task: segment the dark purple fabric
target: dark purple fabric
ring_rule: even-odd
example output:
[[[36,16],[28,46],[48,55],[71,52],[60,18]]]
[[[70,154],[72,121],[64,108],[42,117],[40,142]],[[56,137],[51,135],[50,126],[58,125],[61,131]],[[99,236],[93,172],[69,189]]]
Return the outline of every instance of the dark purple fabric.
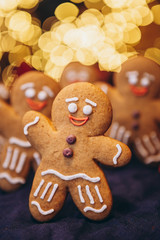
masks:
[[[103,166],[103,169],[110,185],[113,196],[113,208],[109,217],[101,222],[94,222],[87,219],[79,212],[69,194],[61,212],[51,221],[47,223],[37,223],[31,216],[28,207],[28,198],[33,176],[33,173],[30,174],[27,184],[16,192],[10,193],[5,193],[0,190],[0,239],[5,240],[24,239],[41,240],[50,240],[48,239],[60,240],[65,239],[70,240],[74,239],[87,240],[101,239],[102,240],[116,240],[120,239],[127,240],[160,240],[160,175],[156,168],[149,168],[136,161],[132,161],[128,166],[117,169],[108,169]]]

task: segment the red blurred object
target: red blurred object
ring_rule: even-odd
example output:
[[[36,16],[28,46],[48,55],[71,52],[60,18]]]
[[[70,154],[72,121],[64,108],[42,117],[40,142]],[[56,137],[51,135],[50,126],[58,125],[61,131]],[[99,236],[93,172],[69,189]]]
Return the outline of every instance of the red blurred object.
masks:
[[[27,62],[22,62],[20,66],[19,67],[15,67],[14,70],[15,73],[18,77],[25,73],[29,71],[31,71],[36,70],[31,66],[26,63]]]

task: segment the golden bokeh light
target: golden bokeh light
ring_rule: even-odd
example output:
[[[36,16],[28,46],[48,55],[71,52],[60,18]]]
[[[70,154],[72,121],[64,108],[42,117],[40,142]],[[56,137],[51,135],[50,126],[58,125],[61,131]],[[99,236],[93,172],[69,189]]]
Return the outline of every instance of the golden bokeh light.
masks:
[[[78,6],[77,8],[74,4],[67,2],[65,3],[63,3],[58,6],[55,10],[55,15],[59,21],[60,20],[66,22],[71,22],[75,20],[75,19],[78,15],[79,11]]]
[[[156,5],[151,8],[154,18],[154,22],[159,25],[160,25],[160,4]]]

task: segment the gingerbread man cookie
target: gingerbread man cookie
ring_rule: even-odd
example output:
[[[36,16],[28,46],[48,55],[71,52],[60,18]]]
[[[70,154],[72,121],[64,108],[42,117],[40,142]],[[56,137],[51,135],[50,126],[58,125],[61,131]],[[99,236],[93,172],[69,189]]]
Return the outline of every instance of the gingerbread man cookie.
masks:
[[[110,129],[109,136],[130,145],[135,152],[138,157],[146,164],[148,164],[160,162],[160,101],[159,97],[160,87],[160,67],[156,63],[151,60],[141,56],[131,58],[131,59],[125,62],[122,66],[121,72],[114,75],[114,79],[115,87],[108,86],[107,94],[110,98],[113,109],[113,122]]]
[[[36,173],[29,199],[30,210],[33,217],[39,221],[48,221],[56,215],[62,207],[68,191],[69,191],[75,203],[81,212],[87,217],[94,220],[100,220],[105,218],[110,212],[112,205],[112,195],[106,179],[102,171],[95,161],[99,161],[103,164],[115,167],[119,167],[128,163],[131,157],[131,153],[128,147],[124,144],[116,140],[103,136],[103,133],[109,128],[112,118],[112,111],[110,103],[106,95],[98,88],[92,84],[88,83],[74,83],[62,89],[53,102],[52,111],[52,122],[43,115],[39,113],[32,111],[25,114],[23,119],[24,129],[24,133],[33,146],[42,156],[42,160]]]
[[[100,70],[97,64],[96,64],[89,66],[84,65],[79,62],[70,62],[65,68],[62,74],[60,81],[60,85],[62,88],[70,84],[77,82],[88,82],[93,83],[96,81],[109,81],[110,75],[110,73],[105,71],[100,71]]]
[[[11,191],[17,189],[20,185],[25,183],[30,167],[31,162],[34,162],[37,167],[40,161],[40,157],[39,153],[34,150],[31,145],[27,140],[23,132],[22,121],[22,116],[29,110],[35,110],[41,112],[47,116],[50,117],[52,103],[54,98],[59,91],[59,84],[49,77],[40,72],[32,71],[22,75],[16,79],[12,87],[10,95],[11,101],[11,106],[3,101],[0,101],[0,132],[7,140],[6,144],[3,147],[0,157],[0,188],[6,191]]]

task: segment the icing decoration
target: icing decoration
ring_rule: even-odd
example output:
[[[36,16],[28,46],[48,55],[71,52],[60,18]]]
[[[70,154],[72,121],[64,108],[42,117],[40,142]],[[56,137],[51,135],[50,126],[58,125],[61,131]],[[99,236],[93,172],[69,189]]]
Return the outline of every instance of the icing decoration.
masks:
[[[142,137],[144,143],[146,147],[149,151],[151,154],[155,154],[156,152],[156,150],[152,144],[149,138],[149,136],[145,135]]]
[[[11,169],[9,170],[14,170],[17,162],[19,153],[19,149],[17,148],[15,148],[13,154],[11,163],[9,168]]]
[[[77,118],[70,115],[69,114],[69,118],[72,124],[76,126],[81,126],[85,124],[89,119],[89,117],[81,118]],[[78,122],[75,122],[76,121]]]
[[[38,123],[40,118],[38,117],[40,116],[36,116],[34,121],[29,123],[25,125],[24,130],[24,134],[27,135],[28,135],[28,129],[29,127],[34,125]]]
[[[89,105],[87,105],[83,107],[83,113],[86,115],[90,115],[92,112],[92,107]]]
[[[144,96],[146,93],[147,95],[148,89],[147,87],[138,87],[131,85],[130,84],[130,88],[133,94],[136,96],[141,97],[139,96]]]
[[[28,141],[24,141],[15,137],[11,137],[9,140],[10,145],[11,144],[15,144],[22,147],[26,148],[31,147],[31,145]]]
[[[147,77],[143,77],[140,82],[141,86],[145,87],[149,86],[150,82],[150,81]]]
[[[112,138],[116,138],[116,135],[119,125],[116,121],[115,123],[113,123],[111,128],[110,135],[108,135]]]
[[[9,183],[14,184],[20,184],[18,183],[23,184],[25,183],[25,179],[21,178],[22,177],[17,177],[13,178],[10,176],[11,175],[5,172],[1,172],[3,173],[0,173],[0,179],[6,179]]]
[[[72,70],[70,72],[69,70],[66,74],[66,78],[68,82],[73,82],[71,83],[75,82],[75,81],[77,77],[76,78],[77,74],[76,71]]]
[[[68,105],[68,109],[70,113],[74,113],[77,112],[77,105],[75,103],[71,103]]]
[[[120,141],[122,140],[125,130],[125,128],[126,127],[123,126],[119,127],[119,128],[116,139]]]
[[[35,89],[31,88],[27,89],[25,92],[25,96],[28,98],[33,98],[34,97],[36,93]]]
[[[12,147],[9,146],[7,149],[7,152],[6,157],[3,164],[3,168],[6,168],[4,169],[8,168],[11,157],[12,153]]]
[[[40,190],[44,183],[44,180],[42,179],[39,185],[35,191],[33,195],[35,196],[33,197],[37,197]]]
[[[95,107],[98,105],[94,102],[86,98],[85,101],[85,102],[90,104]]]
[[[84,208],[84,212],[91,211],[96,213],[100,213],[104,211],[106,208],[107,210],[107,205],[103,205],[102,208],[98,209],[93,208],[88,206]]]
[[[151,132],[150,137],[151,135],[151,139],[155,146],[158,151],[159,151],[160,147],[160,142],[156,133],[157,132]]]
[[[102,202],[103,204],[103,200],[98,187],[99,186],[95,185],[95,189],[97,194],[101,204]]]
[[[50,202],[52,199],[55,193],[58,188],[58,184],[54,184],[53,189],[47,201],[48,202]]]
[[[63,153],[64,157],[69,158],[71,158],[73,155],[73,150],[71,148],[67,148],[63,150]]]
[[[74,144],[76,141],[76,136],[72,135],[69,135],[66,139],[67,143],[70,144]]]
[[[20,89],[23,90],[27,89],[28,88],[33,88],[34,87],[34,83],[30,82],[28,83],[24,83],[26,84],[21,85]]]
[[[44,198],[52,184],[52,182],[48,182],[50,183],[47,183],[47,185],[42,194],[40,198],[43,199],[44,199]]]
[[[63,180],[68,181],[73,180],[79,178],[81,178],[88,181],[93,182],[98,182],[100,181],[100,177],[89,177],[87,174],[81,173],[76,174],[72,175],[67,175],[67,176],[62,174],[57,171],[52,169],[48,169],[48,170],[42,172],[41,175],[44,176],[50,174],[52,174],[62,179]]]
[[[90,202],[90,204],[94,204],[94,201],[93,196],[92,196],[88,185],[86,185],[86,194],[88,195]]]
[[[148,156],[148,152],[147,151],[142,144],[141,140],[138,138],[134,140],[136,141],[134,142],[137,150],[142,157],[147,157]]]
[[[35,152],[33,155],[34,159],[36,162],[37,166],[39,166],[41,160],[40,156],[38,152]]]
[[[41,101],[43,101],[47,99],[47,93],[44,91],[40,91],[38,94],[38,99]]]
[[[77,186],[80,199],[81,203],[85,203],[85,201],[82,195],[81,186],[82,185],[79,185]]]
[[[51,209],[47,211],[43,211],[45,210],[41,209],[40,204],[36,201],[32,201],[31,204],[36,206],[37,207],[39,212],[43,215],[48,215],[54,212],[54,209]]]
[[[126,76],[128,77],[128,82],[132,85],[133,85],[137,84],[138,80],[138,75],[139,75],[138,71],[128,71],[130,72],[126,72]]]
[[[48,86],[43,86],[42,88],[49,96],[49,97],[53,98],[55,94],[54,93]]]
[[[108,93],[108,87],[104,84],[100,86],[101,90],[106,94]]]
[[[22,170],[24,166],[27,156],[28,155],[24,152],[23,152],[20,157],[19,162],[16,168],[16,173],[20,173]]]
[[[130,131],[126,131],[123,137],[123,138],[122,142],[126,144],[128,144],[129,140],[129,139],[131,136],[131,132]]]
[[[78,101],[79,100],[78,97],[74,97],[72,98],[68,98],[64,101],[67,103],[74,101]]]
[[[142,75],[147,78],[151,81],[154,81],[155,80],[155,76],[146,72]]]
[[[116,155],[114,156],[113,161],[114,164],[117,165],[117,160],[120,156],[122,152],[122,149],[120,145],[118,144],[117,143],[116,147],[118,151]]]
[[[43,109],[47,104],[47,101],[39,102],[40,101],[35,101],[29,98],[26,98],[26,101],[29,106],[32,110],[39,111]]]

